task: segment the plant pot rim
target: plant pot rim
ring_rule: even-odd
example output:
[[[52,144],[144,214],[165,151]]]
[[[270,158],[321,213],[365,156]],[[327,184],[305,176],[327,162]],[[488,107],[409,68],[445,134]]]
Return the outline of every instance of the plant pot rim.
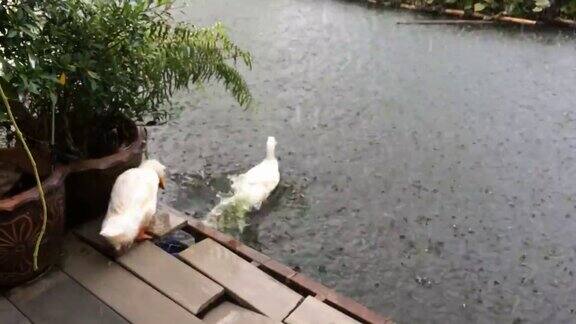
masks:
[[[139,127],[131,120],[132,125],[137,129],[137,137],[127,146],[122,147],[115,153],[102,158],[81,160],[72,163],[68,165],[58,165],[42,183],[45,195],[64,185],[67,176],[72,173],[94,170],[105,170],[127,162],[136,154],[140,154],[143,150],[146,144],[146,133],[144,127]],[[0,200],[0,212],[10,212],[15,210],[25,204],[35,200],[39,200],[39,193],[37,187],[34,187],[14,195]]]
[[[130,161],[135,154],[139,154],[143,151],[146,144],[146,132],[144,128],[137,126],[131,119],[130,122],[136,129],[136,137],[129,145],[121,147],[119,149],[116,153],[100,158],[79,160],[69,164],[70,170],[71,173],[75,173],[93,170],[105,170],[110,168]]]
[[[4,199],[0,199],[0,212],[11,212],[24,205],[32,201],[39,200],[39,191],[35,184],[34,187]],[[45,194],[46,195],[64,185],[65,180],[69,172],[68,166],[58,165],[50,175],[41,183]]]

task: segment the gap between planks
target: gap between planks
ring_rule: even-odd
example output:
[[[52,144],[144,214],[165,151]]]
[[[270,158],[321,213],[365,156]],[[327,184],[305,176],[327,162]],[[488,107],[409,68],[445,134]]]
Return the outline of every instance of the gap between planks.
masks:
[[[22,312],[22,310],[16,305],[15,305],[2,294],[0,294],[0,310],[3,310],[3,312],[0,312],[0,320],[5,321],[11,320],[10,324],[32,324],[32,322],[28,316]]]
[[[182,260],[224,287],[229,295],[233,296],[237,301],[246,306],[279,321],[285,317],[302,298],[302,296],[241,257],[226,247],[219,244],[211,239],[207,238],[193,245],[178,255]]]
[[[285,323],[285,321],[304,301],[305,300],[305,296],[304,298],[301,298],[298,302],[288,314],[282,319],[282,323]]]
[[[181,306],[197,316],[221,297],[224,293],[224,288],[211,279],[179,259],[169,254],[151,242],[146,241],[135,246],[125,254],[117,259],[116,262],[145,282]]]
[[[201,323],[201,321],[191,313],[139,278],[118,264],[110,260],[88,245],[76,239],[67,241],[65,245],[68,256],[64,262],[63,271],[85,288],[127,320],[133,323],[148,323],[152,324],[168,322],[178,323],[182,322],[191,323]]]

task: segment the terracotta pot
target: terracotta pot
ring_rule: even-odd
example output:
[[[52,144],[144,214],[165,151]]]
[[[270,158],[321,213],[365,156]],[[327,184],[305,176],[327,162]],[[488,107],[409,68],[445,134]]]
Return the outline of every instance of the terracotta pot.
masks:
[[[65,179],[68,173],[68,168],[64,166],[58,166],[43,182],[48,212],[47,228],[40,247],[38,258],[38,271],[33,271],[33,250],[42,225],[42,218],[43,212],[38,191],[36,187],[7,198],[0,199],[0,286],[14,286],[32,279],[43,272],[50,266],[58,262],[60,256],[65,223]],[[24,152],[14,149],[0,149],[0,161],[16,165],[29,172],[30,164],[24,157]],[[49,169],[47,160],[36,158],[41,174],[47,175]]]
[[[108,204],[112,187],[116,179],[121,173],[130,168],[136,167],[141,163],[146,143],[146,133],[144,128],[138,127],[133,121],[128,121],[133,136],[131,141],[120,148],[117,153],[101,158],[83,160],[70,164],[70,173],[66,180],[66,187],[67,195],[66,199],[67,221],[67,226],[73,226],[104,215],[107,209]]]

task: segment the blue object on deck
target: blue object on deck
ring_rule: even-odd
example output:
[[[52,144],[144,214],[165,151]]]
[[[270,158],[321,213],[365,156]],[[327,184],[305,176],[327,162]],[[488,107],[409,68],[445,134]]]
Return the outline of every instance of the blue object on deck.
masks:
[[[164,238],[157,242],[156,241],[156,245],[163,249],[165,251],[175,256],[178,253],[189,247],[185,244],[175,239],[171,238]]]

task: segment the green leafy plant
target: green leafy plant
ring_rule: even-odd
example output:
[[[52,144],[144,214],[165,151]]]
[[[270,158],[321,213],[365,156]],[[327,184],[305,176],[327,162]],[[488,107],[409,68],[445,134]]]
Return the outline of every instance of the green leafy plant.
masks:
[[[553,1],[549,0],[404,0],[403,3],[414,5],[432,6],[437,7],[437,6],[458,9],[471,10],[485,14],[504,14],[519,17],[534,19],[548,20],[559,17],[561,18],[576,19],[576,0],[557,0]]]
[[[39,145],[50,142],[54,115],[56,149],[64,155],[74,158],[83,158],[103,153],[91,148],[92,143],[108,141],[112,130],[124,116],[138,121],[167,119],[170,114],[169,100],[175,91],[212,81],[220,82],[242,106],[248,106],[253,100],[246,83],[236,68],[237,63],[251,68],[251,55],[232,43],[221,23],[205,28],[173,21],[169,11],[171,0],[13,0],[0,2],[0,84],[5,90],[24,135],[33,143]],[[0,124],[10,129],[2,119],[5,113],[0,109]]]
[[[535,3],[535,5],[533,9],[534,12],[541,12],[545,9],[550,7],[550,3],[549,0],[536,0]]]
[[[567,1],[561,8],[561,10],[562,14],[568,17],[576,17],[576,0],[569,0],[571,1]]]

